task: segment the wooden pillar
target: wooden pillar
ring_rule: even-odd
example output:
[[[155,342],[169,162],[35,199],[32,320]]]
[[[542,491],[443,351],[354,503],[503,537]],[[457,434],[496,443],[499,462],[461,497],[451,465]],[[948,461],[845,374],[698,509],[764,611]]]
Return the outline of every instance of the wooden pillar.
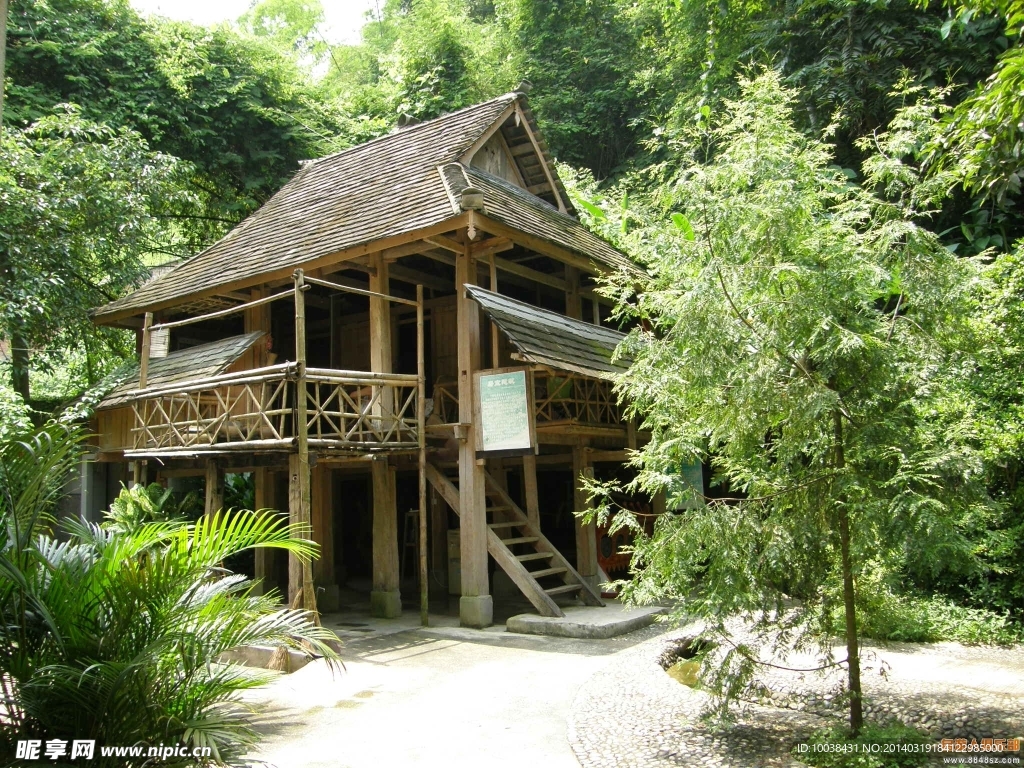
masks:
[[[224,475],[221,466],[215,461],[210,459],[206,461],[205,476],[205,514],[209,515],[222,509],[223,507]]]
[[[370,599],[371,615],[381,618],[394,618],[400,616],[402,607],[399,586],[400,578],[399,567],[398,526],[395,485],[395,470],[388,466],[386,458],[380,457],[371,462],[373,495],[372,558],[372,585]]]
[[[532,453],[523,456],[523,493],[527,517],[533,525],[540,529],[539,499],[537,481],[537,465],[536,456]]]
[[[244,330],[246,334],[258,331],[262,331],[269,335],[271,331],[271,304],[265,304],[247,309],[244,313]],[[267,359],[266,338],[259,341],[253,348],[253,368],[260,368],[267,365]],[[250,291],[250,300],[256,300],[262,298],[267,294],[259,288],[255,288]]]
[[[258,594],[266,594],[278,586],[274,577],[274,549],[267,547],[261,547],[254,550],[254,575],[257,582],[256,590]],[[256,510],[268,510],[277,508],[274,496],[273,474],[267,468],[257,468],[254,472],[255,495],[254,504]]]
[[[400,572],[394,469],[389,468],[387,460],[374,460],[371,465],[373,489],[373,521],[371,614],[377,617],[393,618],[401,615]],[[393,371],[392,325],[389,302],[380,297],[369,297],[370,362],[372,372],[389,373]],[[388,264],[378,252],[370,255],[369,290],[383,294],[389,294]],[[394,412],[390,390],[385,390],[376,401],[375,414],[387,419]]]
[[[578,269],[567,265],[565,269],[566,293],[566,316],[576,319],[582,319],[582,303],[580,293],[580,273]]]
[[[430,513],[431,550],[431,582],[443,588],[442,594],[447,594],[448,578],[448,515],[447,506],[434,489],[430,488],[428,494]]]
[[[456,255],[456,285],[457,305],[459,421],[466,426],[459,448],[460,539],[461,575],[460,622],[463,626],[483,628],[493,622],[493,602],[489,592],[485,482],[484,466],[476,459],[476,435],[473,427],[474,415],[473,373],[479,368],[481,358],[480,317],[478,304],[466,295],[465,285],[476,283],[476,265],[467,235],[462,252]]]
[[[296,452],[288,455],[288,470],[289,474],[288,491],[288,506],[289,524],[296,525],[302,523],[302,497],[300,477],[301,474],[299,456]],[[287,587],[288,605],[293,605],[303,580],[302,563],[293,553],[288,552],[288,583]]]
[[[303,269],[297,269],[294,274],[295,346],[295,353],[297,372],[295,384],[296,454],[289,456],[289,514],[292,522],[301,524],[307,531],[311,530],[311,498],[308,441],[306,374],[306,323],[304,293],[306,287]],[[308,559],[303,561],[290,556],[289,565],[289,596],[291,605],[295,597],[293,590],[297,592],[301,586],[301,608],[312,613],[316,613],[316,596],[311,563]]]
[[[320,545],[320,556],[313,566],[313,579],[318,589],[318,609],[322,611],[338,611],[340,596],[335,574],[334,544],[333,474],[329,466],[321,462],[316,464],[311,471],[311,515],[314,541]]]
[[[592,587],[597,588],[598,584],[597,544],[596,537],[596,522],[585,523],[577,517],[574,517],[576,538],[577,560],[576,569],[584,580]],[[577,443],[572,450],[572,464],[574,495],[574,512],[579,512],[590,506],[581,480],[581,476],[593,477],[593,470],[589,463],[585,448]]]

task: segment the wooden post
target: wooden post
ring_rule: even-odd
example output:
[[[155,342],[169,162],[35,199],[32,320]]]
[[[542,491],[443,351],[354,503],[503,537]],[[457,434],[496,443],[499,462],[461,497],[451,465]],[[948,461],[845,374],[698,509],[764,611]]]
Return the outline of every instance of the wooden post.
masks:
[[[260,547],[254,550],[254,576],[257,583],[256,589],[259,594],[267,594],[277,586],[273,577],[273,561],[274,549],[267,547]],[[269,470],[265,468],[257,468],[254,472],[255,495],[254,502],[255,510],[275,509],[273,477]]]
[[[531,523],[539,529],[540,525],[539,500],[537,482],[537,465],[536,456],[531,453],[523,456],[523,489],[527,515]]]
[[[306,377],[306,324],[304,294],[306,288],[303,269],[296,269],[294,275],[295,343],[296,374],[295,425],[297,450],[295,466],[290,473],[290,512],[294,522],[300,523],[309,531],[311,527],[311,497],[308,440],[308,427]],[[316,600],[311,561],[307,560],[298,563],[296,570],[296,588],[302,587],[302,606],[305,611],[316,612]],[[296,504],[293,514],[291,508],[292,495]],[[292,581],[292,566],[290,561],[289,574]],[[290,598],[294,597],[290,583]],[[293,493],[291,486],[295,486]]]
[[[140,364],[139,389],[145,389],[147,385],[148,369],[150,353],[151,327],[153,323],[153,313],[147,312],[144,316],[144,320],[140,356]]]
[[[389,303],[386,299],[372,295],[369,300],[370,362],[372,372],[389,373],[393,372],[392,326]],[[390,293],[389,278],[389,266],[380,251],[370,255],[370,265],[372,269],[369,279],[369,290],[384,295]],[[393,414],[393,401],[391,389],[385,389],[377,400],[375,412],[385,419]]]
[[[269,334],[271,330],[271,304],[263,304],[247,309],[244,313],[244,332],[248,334],[257,331],[262,331]],[[266,340],[262,339],[253,349],[253,369],[267,366],[267,357]],[[250,291],[250,300],[259,300],[265,295],[262,289],[255,288]]]
[[[425,417],[425,396],[426,388],[423,291],[423,285],[416,285],[417,368],[417,421],[419,470],[418,474],[419,528],[419,569],[421,624],[428,627],[429,591],[429,580],[427,550],[427,489],[426,466]]]
[[[477,461],[474,423],[474,372],[479,368],[481,355],[479,306],[466,295],[465,284],[475,284],[476,266],[467,232],[463,250],[456,254],[456,287],[457,305],[459,421],[466,426],[459,448],[460,539],[461,577],[460,621],[462,625],[480,628],[488,626],[493,622],[493,602],[489,592],[485,484],[484,467]]]
[[[577,553],[577,563],[576,568],[582,578],[592,587],[596,589],[598,585],[596,523],[585,523],[574,515]],[[584,446],[577,444],[572,448],[572,464],[574,497],[574,512],[579,512],[590,506],[581,480],[581,476],[594,476]]]
[[[313,538],[320,546],[320,557],[313,566],[313,579],[320,592],[318,599],[318,609],[325,611],[338,611],[340,599],[339,590],[335,575],[334,547],[333,475],[329,466],[319,461],[311,470],[311,507]]]
[[[566,292],[566,315],[571,318],[582,320],[582,305],[580,293],[580,273],[577,268],[566,265],[565,270]]]
[[[224,475],[221,466],[214,460],[210,459],[206,461],[205,474],[205,514],[210,515],[223,509],[223,497]]]
[[[288,455],[288,470],[289,474],[288,493],[288,504],[289,524],[294,525],[301,525],[302,521],[300,474],[300,465],[298,453]],[[302,586],[303,570],[301,561],[293,553],[288,552],[288,583],[287,587],[288,605],[294,605],[296,596]]]
[[[448,578],[448,513],[446,504],[432,487],[428,492],[431,518],[430,522],[431,540],[431,572],[433,577],[444,589],[443,594],[447,594]]]
[[[497,325],[493,320],[490,322],[491,336],[491,367],[494,368],[500,367],[499,330]],[[490,292],[498,293],[498,283],[495,254],[490,254]]]
[[[397,514],[394,472],[385,460],[374,460],[371,465],[373,488],[373,539],[372,543],[373,577],[370,608],[373,616],[384,618],[395,618],[401,614],[400,573]],[[370,296],[369,301],[369,322],[371,371],[390,374],[393,369],[392,327],[389,302],[378,296]],[[370,254],[370,272],[369,290],[386,295],[390,292],[388,266],[381,252]],[[393,401],[391,389],[385,389],[376,400],[375,413],[385,420],[393,416]]]
[[[373,491],[372,562],[372,589],[370,597],[371,616],[380,618],[395,618],[401,615],[398,531],[394,468],[389,467],[386,457],[376,457],[371,463]]]

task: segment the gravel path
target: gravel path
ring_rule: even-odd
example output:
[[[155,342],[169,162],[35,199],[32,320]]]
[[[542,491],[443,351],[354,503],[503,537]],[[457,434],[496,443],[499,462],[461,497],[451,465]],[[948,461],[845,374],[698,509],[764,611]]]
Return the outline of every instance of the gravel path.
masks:
[[[670,766],[724,766],[746,768],[803,765],[790,755],[792,748],[817,728],[841,721],[844,715],[835,699],[845,671],[838,669],[826,677],[773,671],[761,679],[772,692],[758,703],[742,702],[735,724],[714,729],[699,721],[700,713],[707,703],[707,695],[677,683],[664,671],[663,660],[676,654],[678,647],[695,633],[683,628],[655,638],[617,656],[616,661],[591,677],[576,694],[569,723],[569,741],[583,768]],[[864,692],[869,721],[897,720],[922,729],[935,738],[1024,737],[1024,649],[968,648],[951,643],[923,645],[909,644],[868,645],[865,649]],[[799,659],[790,659],[791,666],[801,666]]]

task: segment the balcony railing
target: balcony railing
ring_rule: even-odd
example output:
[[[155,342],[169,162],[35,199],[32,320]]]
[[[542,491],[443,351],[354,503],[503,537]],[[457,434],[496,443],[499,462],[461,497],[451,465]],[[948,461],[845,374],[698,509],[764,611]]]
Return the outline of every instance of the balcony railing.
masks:
[[[534,412],[538,427],[550,424],[567,423],[595,426],[625,426],[621,407],[616,400],[611,382],[568,372],[554,373],[542,370],[533,372],[534,392]],[[437,382],[433,390],[433,413],[443,423],[458,423],[458,387],[456,382]]]
[[[417,401],[417,376],[307,368],[301,380],[295,362],[171,385],[142,389],[133,395],[131,405],[134,413],[133,446],[127,453],[144,454],[238,450],[254,451],[288,449],[297,444],[297,391],[301,388],[306,398],[306,418],[309,448],[354,451],[416,449],[418,445],[416,409]]]

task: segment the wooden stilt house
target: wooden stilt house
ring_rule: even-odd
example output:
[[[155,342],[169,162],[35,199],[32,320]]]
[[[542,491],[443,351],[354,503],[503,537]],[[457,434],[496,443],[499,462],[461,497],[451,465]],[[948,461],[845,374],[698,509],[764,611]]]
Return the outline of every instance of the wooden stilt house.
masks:
[[[597,531],[570,516],[587,502],[576,478],[602,463],[621,464],[637,433],[625,422],[611,392],[611,353],[622,335],[607,326],[609,307],[593,290],[594,275],[610,270],[636,270],[628,258],[579,224],[522,92],[514,92],[305,164],[278,193],[216,244],[126,296],[94,311],[96,323],[138,329],[141,352],[137,374],[108,395],[97,410],[97,467],[141,481],[204,475],[207,510],[220,507],[225,473],[254,472],[257,506],[287,510],[294,521],[308,521],[323,553],[310,569],[258,552],[255,575],[292,596],[317,594],[321,611],[337,605],[339,582],[362,574],[369,582],[371,611],[386,618],[400,613],[402,576],[418,574],[422,598],[431,582],[459,595],[462,624],[480,627],[492,623],[492,589],[520,590],[542,614],[559,616],[567,599],[599,606]]]

